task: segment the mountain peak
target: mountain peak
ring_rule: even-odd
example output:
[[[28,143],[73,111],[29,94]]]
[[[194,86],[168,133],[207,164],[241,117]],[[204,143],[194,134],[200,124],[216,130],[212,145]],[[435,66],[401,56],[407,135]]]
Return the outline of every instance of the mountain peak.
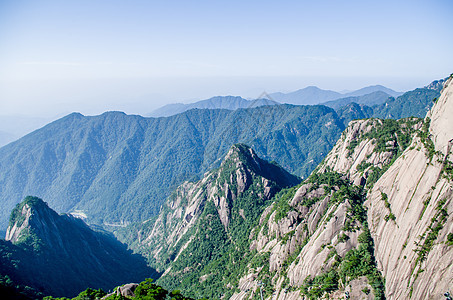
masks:
[[[285,187],[292,186],[298,184],[300,181],[298,177],[291,174],[275,163],[273,162],[269,162],[259,157],[252,148],[247,145],[239,143],[241,144],[235,144],[230,148],[221,165],[221,172],[231,172],[230,166],[234,166],[234,169],[245,169],[249,172],[253,173],[257,175],[275,182],[279,185]]]
[[[44,220],[47,224],[49,220],[53,220],[59,215],[49,207],[46,202],[37,197],[31,196],[27,196],[21,203],[17,204],[11,213],[6,235],[5,239],[15,243],[27,243],[33,241],[34,246],[38,246],[34,244],[39,238],[39,232],[34,229],[42,227]],[[38,221],[40,225],[35,224]]]
[[[256,165],[260,163],[257,161],[258,157],[251,147],[245,144],[239,143],[237,144],[232,145],[225,158],[222,164],[225,164],[227,161],[232,160],[239,160],[245,163],[246,162],[251,162]]]

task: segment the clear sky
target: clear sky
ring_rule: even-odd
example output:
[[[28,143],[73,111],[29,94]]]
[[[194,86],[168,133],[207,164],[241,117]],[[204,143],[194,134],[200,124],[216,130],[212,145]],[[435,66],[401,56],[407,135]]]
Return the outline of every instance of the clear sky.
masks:
[[[186,102],[218,95],[240,95],[246,97],[257,97],[261,92],[292,91],[312,85],[327,89],[350,90],[373,84],[382,84],[399,91],[409,90],[447,76],[453,72],[453,0],[371,1],[235,1],[176,1],[88,0],[66,1],[0,0],[0,115],[11,114],[54,115],[77,111],[87,114],[96,114],[106,110],[121,110],[131,113],[146,113],[167,102]]]

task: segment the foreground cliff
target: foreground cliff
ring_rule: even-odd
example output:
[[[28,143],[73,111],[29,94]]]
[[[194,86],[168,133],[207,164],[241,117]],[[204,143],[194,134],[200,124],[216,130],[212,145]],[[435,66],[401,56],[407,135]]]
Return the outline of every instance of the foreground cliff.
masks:
[[[412,141],[411,145],[377,182],[367,197],[368,219],[376,247],[376,258],[386,280],[386,295],[391,299],[418,299],[437,298],[453,287],[453,167],[452,163],[453,121],[453,79],[449,79],[441,95],[425,119],[423,127]],[[392,220],[386,221],[385,215],[392,215]]]
[[[154,277],[158,275],[154,270],[146,266],[144,259],[137,255],[133,255],[125,246],[109,235],[91,230],[84,222],[69,215],[59,215],[51,209],[41,199],[34,197],[27,197],[24,201],[17,205],[11,214],[10,221],[5,240],[0,240],[0,272],[1,278],[18,284],[31,287],[45,295],[60,296],[73,296],[88,287],[96,288],[111,289],[117,285],[130,281],[140,281],[147,277]]]

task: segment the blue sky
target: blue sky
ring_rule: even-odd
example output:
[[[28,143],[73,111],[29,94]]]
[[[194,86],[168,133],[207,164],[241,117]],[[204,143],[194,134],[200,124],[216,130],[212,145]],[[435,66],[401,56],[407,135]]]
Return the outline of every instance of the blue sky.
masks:
[[[59,114],[75,111],[93,115],[106,110],[123,110],[130,113],[145,113],[167,102],[182,102],[229,94],[250,97],[258,96],[263,91],[291,91],[310,85],[337,90],[354,89],[373,84],[382,84],[397,90],[409,90],[453,73],[453,34],[453,2],[449,0],[437,1],[195,1],[119,1],[112,0],[68,1],[0,1],[0,114]]]

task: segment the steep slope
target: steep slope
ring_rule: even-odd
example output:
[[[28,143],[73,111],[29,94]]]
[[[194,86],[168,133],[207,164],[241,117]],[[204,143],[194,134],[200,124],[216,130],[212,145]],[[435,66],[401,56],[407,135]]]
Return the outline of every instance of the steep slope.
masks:
[[[249,255],[248,250],[249,243],[248,234],[253,226],[257,224],[259,216],[268,204],[270,199],[283,188],[289,187],[299,183],[299,179],[276,165],[260,159],[252,149],[242,144],[237,144],[230,149],[219,169],[207,173],[200,182],[183,184],[164,205],[157,219],[122,230],[116,234],[124,239],[135,240],[133,248],[147,255],[154,266],[166,271],[158,282],[170,289],[179,288],[194,296],[218,297],[219,292],[232,294],[231,290],[224,290],[223,276],[233,279],[243,265],[243,257]],[[135,231],[136,237],[129,234]],[[226,263],[235,261],[234,265]]]
[[[126,246],[107,234],[93,231],[81,220],[68,215],[59,215],[51,209],[41,199],[34,197],[28,197],[18,205],[12,212],[5,240],[1,240],[1,277],[7,276],[15,282],[32,287],[47,295],[60,296],[73,296],[88,287],[101,288],[108,290],[119,284],[130,281],[140,281],[147,277],[155,277],[159,274],[147,266],[143,258],[128,251]]]
[[[305,176],[318,164],[331,148],[344,128],[334,110],[321,106],[304,106],[277,105],[231,111],[227,110],[193,110],[167,118],[145,118],[138,116],[130,116],[117,112],[111,112],[92,117],[86,117],[80,114],[71,114],[0,149],[0,202],[4,209],[0,211],[0,227],[6,229],[9,211],[26,195],[35,195],[45,199],[57,212],[77,212],[81,216],[86,216],[89,223],[121,225],[130,222],[144,220],[156,215],[165,198],[182,182],[200,178],[206,171],[218,166],[231,145],[241,142],[251,145],[262,158],[275,161],[297,175]]]
[[[251,248],[259,251],[249,262],[248,271],[239,279],[238,290],[231,299],[252,299],[260,292],[258,283],[263,282],[265,296],[274,299],[298,299],[302,294],[312,300],[325,296],[335,299],[343,299],[347,291],[352,299],[381,299],[385,296],[390,299],[438,299],[451,287],[453,275],[452,186],[451,138],[453,133],[452,110],[452,88],[450,79],[432,110],[424,121],[415,118],[399,120],[359,120],[351,122],[336,145],[317,169],[300,187],[289,192],[286,197],[274,197],[274,204],[263,213],[260,219],[260,226],[253,230]]]
[[[377,182],[368,197],[367,204],[369,208],[368,221],[376,246],[376,258],[386,280],[386,293],[389,298],[403,298],[424,299],[434,297],[439,297],[451,287],[453,282],[453,220],[452,216],[453,208],[453,171],[452,155],[453,123],[451,119],[453,111],[453,85],[451,77],[447,82],[442,94],[424,121],[424,125],[417,138],[412,141],[411,145]],[[386,222],[385,215],[392,214],[392,222]]]
[[[347,291],[352,299],[383,299],[385,290],[384,281],[374,257],[374,243],[371,237],[367,222],[367,213],[362,204],[366,201],[366,191],[409,145],[409,142],[423,121],[419,119],[393,120],[381,120],[372,119],[353,121],[344,132],[338,142],[317,169],[300,187],[291,189],[284,194],[274,198],[274,203],[261,215],[259,226],[254,228],[250,236],[253,237],[250,248],[258,252],[250,260],[247,272],[241,276],[238,286],[239,290],[231,299],[252,299],[260,292],[258,283],[265,283],[264,294],[275,299],[298,299],[303,295],[310,299],[317,299],[328,293],[330,298],[342,299]]]
[[[166,117],[174,115],[193,109],[223,109],[234,110],[242,108],[250,108],[263,106],[268,105],[272,105],[281,104],[274,101],[266,99],[247,100],[241,97],[235,96],[217,96],[209,99],[187,104],[179,103],[166,105],[162,107],[157,109],[151,113],[146,116],[153,117]]]

